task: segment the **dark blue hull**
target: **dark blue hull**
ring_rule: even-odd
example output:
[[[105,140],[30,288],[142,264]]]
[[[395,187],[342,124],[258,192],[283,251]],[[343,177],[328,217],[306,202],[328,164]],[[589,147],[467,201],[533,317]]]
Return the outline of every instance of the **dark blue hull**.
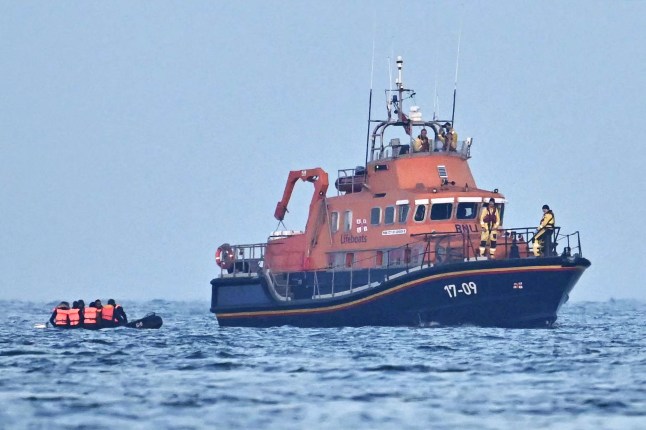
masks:
[[[288,325],[304,327],[460,325],[464,324],[505,327],[549,327],[556,321],[559,308],[568,299],[568,295],[590,262],[582,257],[573,258],[549,257],[550,258],[462,262],[402,272],[395,276],[393,272],[384,274],[353,272],[354,279],[369,276],[363,286],[333,294],[321,294],[320,288],[325,289],[325,272],[318,272],[315,278],[324,280],[315,289],[305,274],[294,285],[288,300],[279,300],[265,278],[219,278],[212,281],[212,300],[211,311],[215,313],[221,326],[243,326],[262,327]],[[312,291],[317,293],[313,299]]]

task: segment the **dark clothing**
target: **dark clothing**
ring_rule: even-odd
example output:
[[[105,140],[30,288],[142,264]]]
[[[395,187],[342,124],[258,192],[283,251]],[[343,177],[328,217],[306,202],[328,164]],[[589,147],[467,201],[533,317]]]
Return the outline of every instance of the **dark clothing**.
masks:
[[[128,323],[128,320],[125,312],[122,306],[117,304],[114,310],[114,317],[117,322],[117,325],[124,325]]]

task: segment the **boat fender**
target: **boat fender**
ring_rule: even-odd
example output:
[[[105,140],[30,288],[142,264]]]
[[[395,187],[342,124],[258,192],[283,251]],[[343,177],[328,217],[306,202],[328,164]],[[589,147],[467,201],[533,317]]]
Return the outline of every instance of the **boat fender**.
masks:
[[[233,250],[231,246],[227,243],[226,243],[217,248],[215,256],[215,260],[217,265],[223,269],[228,269],[232,266],[235,259],[235,255]]]

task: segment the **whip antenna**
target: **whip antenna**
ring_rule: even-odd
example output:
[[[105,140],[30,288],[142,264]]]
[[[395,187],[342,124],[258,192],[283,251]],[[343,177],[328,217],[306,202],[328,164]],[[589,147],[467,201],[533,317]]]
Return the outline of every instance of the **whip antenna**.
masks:
[[[459,59],[460,47],[462,28],[462,24],[461,22],[460,27],[458,42],[456,60],[456,66],[454,86],[453,102],[452,115],[451,124],[452,128],[455,128],[454,122],[455,112],[456,99],[457,87],[458,75]]]
[[[365,171],[367,175],[367,166],[369,153],[370,139],[371,110],[373,87],[374,66],[375,52],[375,44],[376,22],[376,12],[375,17],[373,23],[373,43],[372,48],[371,71],[370,84],[369,101],[368,118],[367,131],[366,144],[365,163],[365,167],[364,171]]]
[[[435,69],[435,97],[433,97],[433,121],[437,120],[437,118],[440,114],[440,104],[437,98],[437,61],[434,63],[436,64]]]

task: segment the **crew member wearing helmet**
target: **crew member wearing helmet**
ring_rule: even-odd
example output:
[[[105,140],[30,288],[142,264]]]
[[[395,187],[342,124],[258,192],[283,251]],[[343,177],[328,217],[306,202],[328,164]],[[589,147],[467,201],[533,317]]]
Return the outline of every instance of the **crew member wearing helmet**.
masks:
[[[554,214],[547,204],[542,206],[543,214],[538,230],[534,237],[533,252],[536,257],[543,255],[547,256],[552,255],[552,240],[555,224],[555,218]]]
[[[495,256],[497,241],[497,230],[500,224],[500,215],[493,198],[490,198],[487,206],[483,208],[480,217],[480,223],[482,231],[481,234],[481,240],[479,249],[480,253],[480,256],[485,256],[487,244],[489,241],[489,247],[490,257],[492,260]]]

